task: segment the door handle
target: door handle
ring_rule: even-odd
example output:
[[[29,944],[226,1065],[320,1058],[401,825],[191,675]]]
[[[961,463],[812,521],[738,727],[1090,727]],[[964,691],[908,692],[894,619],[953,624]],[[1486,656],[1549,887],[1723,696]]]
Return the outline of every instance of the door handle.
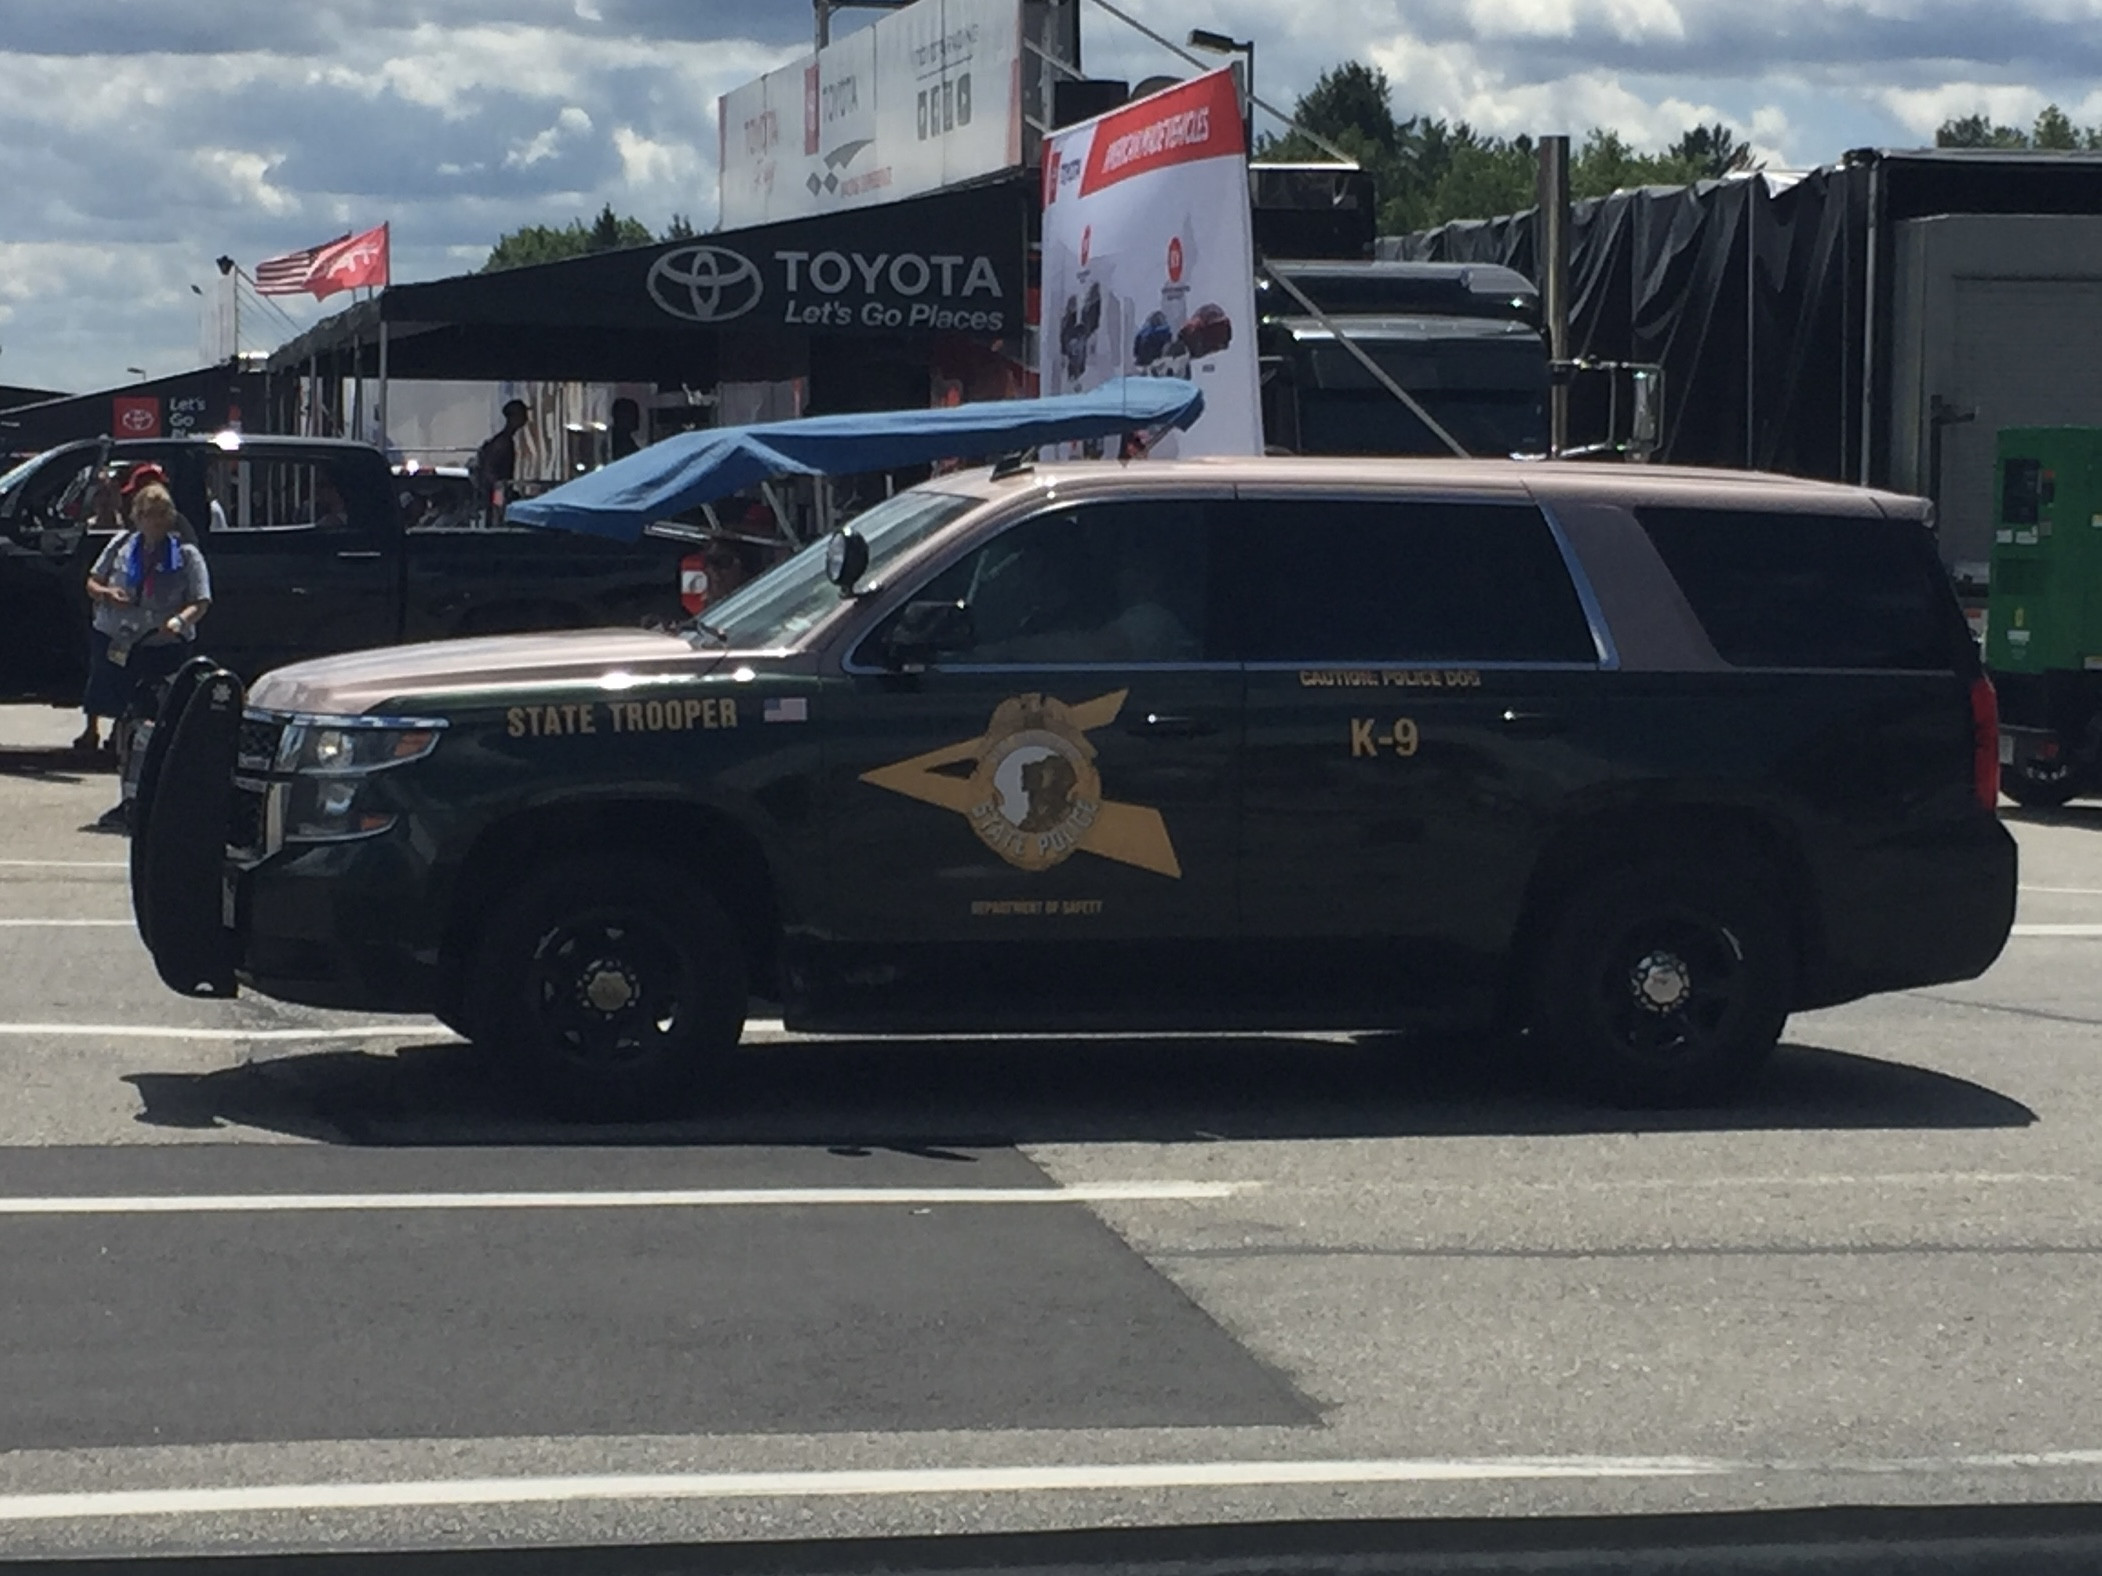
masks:
[[[1557,714],[1506,709],[1500,719],[1504,732],[1515,737],[1545,737],[1566,731],[1568,725],[1566,719]]]
[[[374,561],[382,558],[382,553],[378,550],[340,550],[335,555],[339,561]]]
[[[1125,731],[1134,737],[1177,738],[1192,738],[1212,735],[1218,731],[1216,724],[1199,718],[1150,712],[1131,720]]]

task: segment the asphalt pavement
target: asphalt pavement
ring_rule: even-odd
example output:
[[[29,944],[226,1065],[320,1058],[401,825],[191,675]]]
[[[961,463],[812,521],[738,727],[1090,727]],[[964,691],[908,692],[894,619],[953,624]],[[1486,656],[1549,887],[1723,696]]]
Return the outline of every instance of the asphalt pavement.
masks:
[[[886,1042],[798,1039],[757,1024],[724,1110],[644,1129],[563,1129],[507,1102],[436,1023],[178,998],[162,990],[129,924],[123,839],[85,830],[115,789],[62,757],[72,718],[14,713],[0,751],[0,1547],[11,1553],[465,1545],[965,1531],[1303,1516],[1490,1515],[2102,1498],[2102,1160],[2102,804],[2008,818],[2024,850],[2019,933],[1985,979],[1799,1016],[1770,1078],[1739,1108],[1643,1117],[1571,1104],[1521,1086],[1469,1042],[1291,1037]],[[7,750],[48,721],[50,748]]]

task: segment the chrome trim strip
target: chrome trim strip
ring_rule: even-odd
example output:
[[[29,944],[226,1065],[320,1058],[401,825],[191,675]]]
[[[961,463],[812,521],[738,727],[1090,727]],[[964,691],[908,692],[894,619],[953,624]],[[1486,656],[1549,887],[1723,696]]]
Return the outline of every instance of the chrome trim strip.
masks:
[[[1620,666],[1620,657],[1594,588],[1585,569],[1552,506],[1536,497],[1534,502],[1547,524],[1575,589],[1598,654],[1598,668],[1607,671],[1617,671]]]
[[[911,668],[870,667],[843,660],[840,671],[851,676],[893,676],[914,673],[989,674],[1033,672],[1056,673],[1129,672],[1161,673],[1182,672],[1238,672],[1244,664],[1229,661],[1174,663],[1096,663],[924,664]]]
[[[450,719],[377,714],[349,716],[299,712],[276,712],[251,709],[244,711],[244,719],[277,723],[285,726],[300,725],[338,730],[364,729],[443,730],[450,727]]]
[[[1590,673],[1599,671],[1599,664],[1579,661],[1523,661],[1475,660],[1448,657],[1426,658],[1413,659],[1385,658],[1372,661],[1320,658],[1297,661],[1268,660],[1241,665],[1249,672],[1361,671],[1365,672],[1404,671],[1553,672]]]

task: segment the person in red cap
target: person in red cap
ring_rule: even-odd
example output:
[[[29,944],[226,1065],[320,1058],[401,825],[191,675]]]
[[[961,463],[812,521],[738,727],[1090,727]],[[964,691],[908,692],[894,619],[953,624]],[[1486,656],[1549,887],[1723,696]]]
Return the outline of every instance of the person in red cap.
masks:
[[[165,469],[157,463],[146,462],[133,465],[118,478],[115,468],[94,486],[90,511],[91,529],[124,532],[131,503],[141,486],[156,485],[166,489],[169,485]],[[111,713],[97,713],[97,664],[105,654],[104,643],[92,627],[89,636],[89,692],[84,704],[84,730],[72,745],[77,752],[91,752],[116,746],[114,736],[105,744],[101,737],[101,718]],[[99,606],[100,600],[91,587],[89,594],[90,605]]]
[[[92,607],[89,676],[82,707],[88,718],[88,747],[93,748],[100,718],[121,719],[141,693],[174,671],[192,650],[198,624],[210,606],[211,588],[204,556],[188,537],[187,525],[177,510],[160,466],[142,465],[133,471],[123,487],[131,528],[116,535],[102,550],[87,578],[87,594]]]

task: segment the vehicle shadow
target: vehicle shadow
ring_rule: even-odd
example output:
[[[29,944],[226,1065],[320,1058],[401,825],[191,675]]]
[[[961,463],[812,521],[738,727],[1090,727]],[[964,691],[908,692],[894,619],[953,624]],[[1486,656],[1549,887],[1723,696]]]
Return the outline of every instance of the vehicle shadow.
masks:
[[[818,1145],[930,1151],[1064,1141],[1198,1142],[1220,1140],[1782,1130],[1967,1129],[2029,1126],[2033,1110],[1985,1086],[1924,1069],[1804,1044],[1785,1045],[1759,1086],[1737,1105],[1708,1111],[1632,1112],[1589,1105],[1545,1091],[1535,1077],[1483,1041],[1453,1037],[1305,1038],[1273,1036],[1144,1040],[843,1040],[758,1045],[738,1054],[712,1110],[681,1120],[625,1126],[566,1124],[538,1110],[473,1050],[456,1042],[381,1053],[339,1049],[277,1056],[203,1074],[139,1073],[128,1076],[144,1102],[139,1122],[169,1128],[244,1127],[352,1145]]]
[[[2078,827],[2102,833],[2102,802],[2075,801],[2061,807],[2047,808],[2004,805],[1998,811],[2004,820],[2033,825]]]
[[[114,759],[62,747],[57,748],[0,747],[0,776],[27,777],[62,783],[80,783],[92,776],[113,776],[117,769]]]

